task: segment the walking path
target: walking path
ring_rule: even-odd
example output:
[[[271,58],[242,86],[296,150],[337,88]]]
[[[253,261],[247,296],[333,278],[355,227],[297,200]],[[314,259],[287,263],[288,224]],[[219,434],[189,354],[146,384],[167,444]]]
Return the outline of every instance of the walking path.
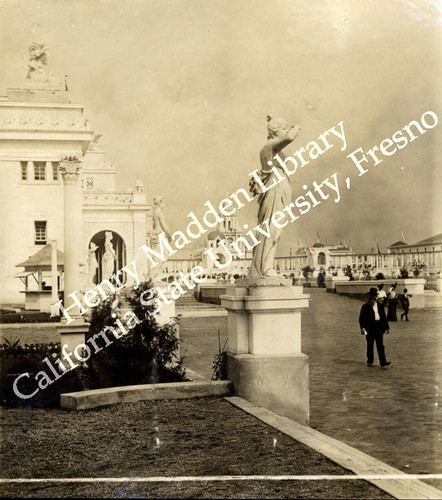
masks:
[[[442,423],[440,394],[442,387],[442,345],[440,334],[442,310],[410,310],[410,322],[391,323],[391,332],[385,339],[387,359],[393,362],[389,369],[366,366],[364,337],[359,334],[358,317],[362,301],[327,293],[322,289],[310,289],[310,307],[302,313],[302,350],[310,357],[310,398],[311,426],[327,435],[342,441],[405,472],[412,474],[442,472]],[[222,346],[227,336],[227,317],[208,318],[183,318],[181,325],[182,350],[186,366],[210,378],[213,358],[218,349],[218,329]],[[427,481],[441,489],[442,480]]]

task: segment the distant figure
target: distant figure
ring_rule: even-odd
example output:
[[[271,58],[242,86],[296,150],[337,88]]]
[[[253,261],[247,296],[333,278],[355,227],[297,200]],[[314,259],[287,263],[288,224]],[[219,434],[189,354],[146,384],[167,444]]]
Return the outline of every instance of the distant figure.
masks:
[[[116,254],[112,244],[113,235],[112,231],[105,231],[105,243],[104,245],[105,251],[102,258],[102,279],[108,279],[113,275],[116,259]]]
[[[396,312],[398,301],[398,297],[395,291],[397,284],[398,283],[394,283],[390,288],[387,295],[388,299],[388,307],[387,320],[390,321],[396,322],[397,320],[397,312]]]
[[[381,367],[387,367],[392,363],[386,361],[385,350],[383,342],[383,335],[389,333],[389,325],[385,315],[385,309],[376,300],[378,293],[377,288],[370,288],[368,302],[363,305],[360,312],[359,321],[361,330],[361,334],[366,336],[367,348],[367,365],[371,367],[374,361],[374,341],[376,344],[379,360]]]
[[[409,298],[413,296],[412,295],[407,293],[409,291],[405,288],[403,292],[404,293],[399,296],[399,300],[404,311],[401,315],[401,321],[405,315],[406,321],[409,321],[408,315],[410,304]]]
[[[384,289],[384,283],[383,285],[382,283],[378,285],[378,291],[377,300],[381,305],[385,307],[387,303],[387,294]]]

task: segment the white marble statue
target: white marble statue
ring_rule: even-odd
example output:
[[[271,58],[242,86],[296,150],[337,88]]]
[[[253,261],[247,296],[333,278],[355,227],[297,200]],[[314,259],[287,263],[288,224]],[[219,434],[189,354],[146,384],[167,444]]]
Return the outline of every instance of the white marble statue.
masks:
[[[155,196],[153,200],[154,204],[152,218],[152,229],[150,245],[152,249],[158,252],[160,251],[159,239],[159,235],[164,232],[168,240],[171,241],[171,234],[164,215],[163,210],[165,206],[164,197],[162,196]],[[163,271],[166,263],[166,259],[153,268],[150,269],[149,275],[152,280],[159,281],[159,276]]]
[[[88,149],[91,151],[101,151],[103,150],[101,144],[99,144],[99,140],[102,136],[102,134],[93,133],[92,136],[91,142],[89,144]]]
[[[277,211],[282,211],[291,201],[292,190],[288,176],[275,160],[274,156],[278,154],[283,161],[286,157],[282,150],[295,139],[300,129],[299,124],[290,128],[283,119],[268,117],[268,140],[260,152],[261,171],[260,176],[263,184],[267,187],[273,184],[276,177],[269,164],[276,167],[284,179],[271,189],[263,193],[253,178],[250,183],[250,189],[253,194],[258,196],[258,225],[262,224],[266,220],[271,220],[273,214]],[[283,230],[270,223],[269,227],[270,237],[256,234],[256,237],[260,240],[260,244],[254,247],[251,266],[248,274],[248,278],[258,278],[276,276],[278,274],[274,268],[274,262],[277,244]]]
[[[96,251],[99,247],[92,242],[91,241],[88,253],[88,264],[87,279],[87,283],[88,285],[93,287],[95,284],[94,280],[98,266],[98,262],[96,256]]]
[[[104,245],[105,251],[102,258],[102,279],[109,279],[113,275],[116,261],[117,257],[114,249],[111,242],[112,242],[113,235],[112,231],[106,231],[105,236],[105,243]]]

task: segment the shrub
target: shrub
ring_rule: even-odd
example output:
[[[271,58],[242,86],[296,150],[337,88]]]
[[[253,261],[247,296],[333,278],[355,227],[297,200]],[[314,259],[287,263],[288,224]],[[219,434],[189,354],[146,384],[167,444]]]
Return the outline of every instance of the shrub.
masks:
[[[5,338],[3,344],[0,344],[0,356],[1,358],[32,359],[41,359],[46,356],[50,356],[54,353],[60,353],[60,343],[38,343],[21,345],[20,339],[10,340]]]
[[[407,268],[404,267],[400,269],[400,278],[405,279],[406,279],[410,276],[409,275]]]
[[[155,304],[143,305],[140,300],[142,294],[152,289],[151,282],[147,282],[140,285],[127,299],[131,309],[139,322],[118,339],[111,338],[112,344],[92,355],[88,362],[87,376],[92,386],[99,387],[106,387],[139,384],[181,381],[185,380],[185,370],[183,366],[183,358],[178,356],[179,342],[176,333],[178,326],[178,317],[164,325],[160,326],[154,317]],[[86,341],[106,327],[114,327],[118,318],[124,324],[124,316],[116,305],[118,297],[114,296],[102,302],[92,312],[89,331],[86,337]],[[143,297],[152,297],[147,292]],[[113,335],[108,331],[107,336]]]
[[[227,380],[227,353],[226,348],[228,339],[226,339],[223,349],[221,349],[220,336],[220,332],[218,329],[218,334],[219,350],[218,354],[215,355],[214,360],[212,366],[213,371],[211,380]]]
[[[44,389],[38,391],[36,395],[28,399],[23,399],[16,395],[13,389],[13,384],[18,375],[29,372],[30,378],[24,379],[19,389],[30,395],[36,388],[34,377],[40,371],[46,372],[53,380],[53,375],[49,371],[48,367],[43,361],[46,357],[51,360],[54,353],[58,359],[60,352],[60,343],[38,343],[21,345],[20,339],[12,340],[5,339],[4,343],[0,345],[0,398],[3,405],[18,407],[59,407],[59,397],[62,393],[79,391],[83,389],[82,375],[80,369],[68,372]]]
[[[375,279],[378,280],[384,280],[385,278],[384,274],[381,272],[380,272],[376,274]]]
[[[60,316],[51,317],[49,313],[33,312],[22,312],[18,313],[14,312],[0,312],[0,323],[8,324],[17,323],[33,323],[56,322],[60,322]]]

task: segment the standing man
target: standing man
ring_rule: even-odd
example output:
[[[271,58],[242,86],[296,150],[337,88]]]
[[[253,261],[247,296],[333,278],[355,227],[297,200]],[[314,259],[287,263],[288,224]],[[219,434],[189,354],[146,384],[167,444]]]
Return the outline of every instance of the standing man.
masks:
[[[376,301],[378,292],[376,288],[370,288],[368,302],[362,306],[359,318],[359,322],[361,330],[361,334],[366,336],[367,346],[367,365],[372,367],[374,360],[374,342],[376,342],[377,349],[380,365],[384,368],[390,365],[392,363],[386,361],[384,344],[383,343],[383,335],[389,333],[389,326],[386,317],[384,307]]]

